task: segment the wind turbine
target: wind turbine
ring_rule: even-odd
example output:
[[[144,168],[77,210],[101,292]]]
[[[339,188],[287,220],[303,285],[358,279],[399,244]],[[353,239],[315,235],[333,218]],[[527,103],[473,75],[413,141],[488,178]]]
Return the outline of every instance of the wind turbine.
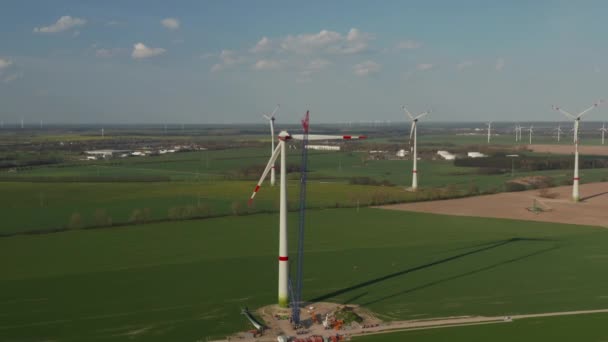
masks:
[[[491,140],[491,128],[492,122],[488,122],[487,125],[488,126],[487,131],[487,143],[489,144]]]
[[[561,125],[558,124],[558,127],[556,128],[557,136],[557,142],[560,142],[560,137],[562,132]]]
[[[418,186],[417,177],[417,123],[419,119],[429,114],[430,110],[419,114],[414,116],[407,110],[405,106],[402,106],[402,108],[407,115],[412,121],[410,135],[410,145],[413,136],[413,158],[412,181],[412,190],[416,190]]]
[[[592,106],[579,113],[575,115],[569,113],[557,106],[553,106],[553,109],[560,112],[574,121],[574,128],[573,126],[574,134],[575,159],[574,166],[573,189],[572,195],[574,203],[579,201],[579,166],[578,143],[578,134],[580,121],[583,116],[588,112],[596,107],[598,107],[603,101],[600,100],[592,105]]]
[[[532,137],[533,129],[533,125],[531,125],[529,129],[529,143],[531,146],[532,142]]]
[[[287,307],[289,302],[289,296],[288,273],[289,269],[288,258],[287,217],[287,197],[286,154],[286,142],[291,139],[298,140],[303,140],[305,135],[292,135],[285,131],[281,131],[278,136],[278,145],[274,150],[265,169],[250,198],[249,203],[253,201],[262,184],[275,162],[279,155],[281,156],[280,163],[280,188],[279,211],[279,240],[278,301],[279,307]],[[365,136],[358,136],[314,135],[308,135],[308,140],[344,140],[365,139]]]
[[[605,127],[605,123],[603,123],[602,128],[598,129],[601,131],[602,140],[600,141],[602,141],[602,145],[604,145],[604,141],[605,133],[607,130]]]
[[[271,143],[271,155],[275,149],[274,134],[274,127],[275,115],[278,110],[279,110],[280,106],[281,105],[277,105],[273,112],[269,116],[267,115],[263,115],[264,118],[268,120],[270,125]],[[271,186],[275,186],[275,167],[274,162],[271,168],[271,172],[270,181]]]
[[[518,140],[518,136],[519,126],[517,123],[514,127],[515,139],[516,143]]]

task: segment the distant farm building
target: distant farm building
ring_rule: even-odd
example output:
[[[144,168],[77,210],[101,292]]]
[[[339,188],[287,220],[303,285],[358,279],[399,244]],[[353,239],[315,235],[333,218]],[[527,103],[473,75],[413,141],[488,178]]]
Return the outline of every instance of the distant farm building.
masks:
[[[340,146],[332,145],[306,145],[306,148],[310,150],[333,151],[340,151]]]
[[[398,150],[396,154],[397,157],[402,158],[407,157],[405,156],[409,155],[409,151],[407,151],[403,149],[399,150]]]
[[[457,157],[455,155],[443,150],[439,150],[438,152],[437,150],[437,154],[443,158],[445,160],[453,160]]]
[[[92,151],[87,151],[83,152],[87,155],[87,160],[97,159],[104,158],[110,158],[116,155],[124,153],[129,151],[121,150],[90,150]]]
[[[468,152],[467,155],[470,158],[481,158],[486,157],[488,156],[484,154],[479,152]]]

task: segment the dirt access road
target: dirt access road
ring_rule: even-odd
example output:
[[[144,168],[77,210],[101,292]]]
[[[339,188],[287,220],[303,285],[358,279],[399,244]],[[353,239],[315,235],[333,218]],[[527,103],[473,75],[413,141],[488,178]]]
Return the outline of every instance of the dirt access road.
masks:
[[[572,186],[566,186],[550,188],[549,192],[556,195],[553,199],[539,197],[539,190],[534,190],[487,195],[457,199],[379,206],[378,208],[432,213],[449,215],[479,217],[500,218],[561,223],[595,226],[608,228],[608,182],[584,184],[580,186],[581,201],[575,204],[571,198]],[[533,206],[534,199],[539,208],[545,209],[541,213],[536,213],[527,209]]]

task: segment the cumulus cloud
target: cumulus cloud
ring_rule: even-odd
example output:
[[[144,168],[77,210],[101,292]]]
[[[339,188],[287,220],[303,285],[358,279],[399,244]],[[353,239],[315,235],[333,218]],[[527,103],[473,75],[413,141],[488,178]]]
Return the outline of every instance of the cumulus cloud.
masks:
[[[276,70],[280,69],[283,65],[282,61],[277,60],[265,59],[261,59],[263,60],[259,60],[253,65],[253,69],[256,70],[260,71],[267,70]]]
[[[471,61],[464,61],[456,65],[458,70],[463,70],[465,69],[473,66],[473,62]]]
[[[405,40],[407,41],[402,41],[397,43],[395,47],[396,50],[417,49],[422,45],[420,43],[412,40]]]
[[[213,65],[210,70],[212,72],[218,72],[233,66],[244,63],[244,58],[237,55],[234,51],[230,50],[222,50],[218,57],[220,60],[220,62]]]
[[[166,49],[162,48],[154,48],[148,47],[144,44],[140,42],[135,44],[134,45],[133,50],[131,55],[133,59],[143,59],[160,55],[166,52]]]
[[[271,49],[271,45],[272,43],[270,39],[264,36],[258,41],[254,47],[249,50],[253,53],[258,53],[267,51]]]
[[[180,21],[176,18],[166,18],[161,20],[161,25],[170,30],[174,30],[179,29],[180,25]]]
[[[13,62],[10,60],[2,58],[0,58],[0,72],[4,69],[5,69],[12,65]]]
[[[371,34],[363,32],[355,28],[351,28],[346,36],[334,31],[322,30],[319,33],[309,34],[289,35],[282,40],[280,46],[282,51],[300,54],[309,54],[317,52],[321,52],[337,54],[355,54],[368,50],[369,42],[375,38]]]
[[[2,78],[2,82],[5,83],[9,83],[14,81],[22,77],[22,74],[20,73],[14,73],[12,74],[5,76],[7,77]]]
[[[319,71],[325,68],[331,64],[330,62],[324,59],[314,59],[307,65],[306,70],[309,70],[314,72]]]
[[[422,64],[418,64],[416,67],[417,70],[424,71],[432,69],[434,66],[433,64],[425,63],[420,63]]]
[[[502,71],[505,66],[505,60],[502,58],[498,58],[495,65],[495,69],[498,71]]]
[[[78,27],[82,26],[86,24],[86,20],[84,19],[68,16],[61,16],[55,23],[48,26],[38,27],[34,28],[34,32],[39,33],[57,33],[62,32]]]
[[[360,76],[367,76],[371,74],[379,72],[381,69],[381,65],[373,61],[365,61],[365,62],[358,64],[357,63],[354,67],[354,71],[355,75]]]

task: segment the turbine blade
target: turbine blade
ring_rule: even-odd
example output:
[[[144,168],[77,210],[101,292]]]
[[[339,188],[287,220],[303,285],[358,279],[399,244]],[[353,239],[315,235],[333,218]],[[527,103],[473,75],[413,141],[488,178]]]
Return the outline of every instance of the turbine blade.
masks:
[[[409,141],[410,139],[410,145],[411,143],[411,142],[414,131],[416,124],[415,120],[414,122],[413,120],[411,127]]]
[[[559,112],[572,119],[576,119],[576,116],[573,115],[568,112],[567,112],[559,107],[555,106],[552,106],[553,109]]]
[[[278,111],[280,107],[280,103],[279,105],[278,103],[276,107],[270,116],[272,118],[274,118],[275,115]]]
[[[590,107],[585,110],[577,115],[576,118],[580,118],[585,114],[591,110],[599,106],[603,101],[599,100],[601,101],[599,101],[595,103]]]
[[[259,190],[263,182],[270,170],[274,164],[277,158],[280,153],[280,150],[281,144],[278,144],[270,158],[268,163],[265,168],[263,173],[252,194],[249,200],[249,205],[252,202],[255,196]]]
[[[409,112],[405,106],[402,106],[402,108],[407,115],[408,115],[410,119],[414,120],[415,119],[411,113]]]
[[[424,112],[420,114],[415,117],[414,116],[414,120],[421,118],[431,113],[431,111],[427,111],[425,112]]]
[[[364,136],[344,135],[308,135],[308,140],[360,140],[365,139],[368,137]],[[295,140],[303,140],[304,136],[300,134],[293,134],[295,135],[291,135],[291,138]]]
[[[270,120],[271,120],[271,116],[270,118],[269,116],[264,114],[265,115],[262,115],[265,119]]]

